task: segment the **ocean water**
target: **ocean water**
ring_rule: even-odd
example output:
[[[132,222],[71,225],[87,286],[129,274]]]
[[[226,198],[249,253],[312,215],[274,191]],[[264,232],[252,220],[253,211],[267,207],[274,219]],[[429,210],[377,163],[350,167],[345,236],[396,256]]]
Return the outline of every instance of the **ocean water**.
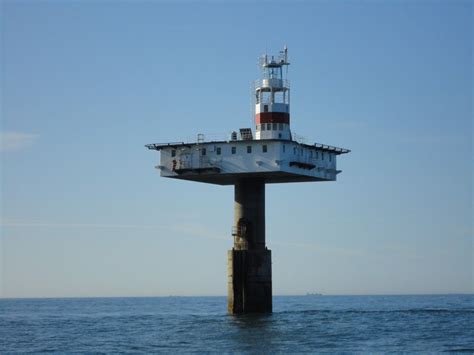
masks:
[[[415,296],[274,296],[274,313],[267,315],[253,315],[233,316],[226,314],[226,297],[101,298],[53,299],[0,299],[0,352],[7,352],[174,352],[178,351],[243,352],[273,353],[358,351],[362,352],[399,351],[405,352],[474,351],[474,295],[425,295]]]

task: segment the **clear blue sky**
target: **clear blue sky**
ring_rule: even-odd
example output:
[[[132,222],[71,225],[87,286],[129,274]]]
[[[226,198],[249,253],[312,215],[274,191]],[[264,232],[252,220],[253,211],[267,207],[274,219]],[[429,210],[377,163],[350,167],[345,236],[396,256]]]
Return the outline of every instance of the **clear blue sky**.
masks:
[[[258,76],[257,57],[266,51],[274,54],[285,44],[289,46],[292,130],[311,141],[351,148],[352,152],[337,161],[343,172],[334,183],[283,184],[267,186],[267,244],[273,252],[273,286],[275,294],[299,294],[309,292],[332,294],[430,293],[473,292],[473,153],[472,148],[473,56],[473,1],[280,1],[220,3],[216,1],[175,2],[155,1],[5,1],[1,1],[1,218],[1,297],[220,295],[226,294],[226,252],[232,245],[233,188],[159,178],[157,153],[143,148],[146,143],[185,140],[199,133],[223,134],[237,128],[252,126],[251,84]]]

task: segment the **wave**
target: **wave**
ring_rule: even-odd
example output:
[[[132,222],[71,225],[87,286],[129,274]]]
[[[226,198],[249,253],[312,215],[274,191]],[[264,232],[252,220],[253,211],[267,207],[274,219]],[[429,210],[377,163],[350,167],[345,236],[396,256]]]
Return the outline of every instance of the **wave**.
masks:
[[[440,308],[412,308],[410,309],[384,309],[374,310],[352,309],[331,310],[325,309],[299,310],[294,311],[290,310],[283,311],[279,312],[273,312],[279,314],[286,314],[284,313],[293,314],[304,314],[308,315],[313,314],[330,314],[338,313],[357,314],[372,314],[391,313],[389,314],[398,313],[419,314],[423,313],[432,314],[442,314],[440,313],[459,314],[474,313],[474,308],[458,308],[454,309]]]

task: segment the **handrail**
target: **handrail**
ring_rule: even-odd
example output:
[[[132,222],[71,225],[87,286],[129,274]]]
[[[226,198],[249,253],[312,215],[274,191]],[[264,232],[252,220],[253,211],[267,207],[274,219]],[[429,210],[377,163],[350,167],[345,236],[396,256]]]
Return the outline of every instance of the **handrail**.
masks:
[[[287,79],[260,79],[254,81],[254,87],[255,89],[263,87],[269,87],[265,85],[263,85],[264,80],[278,80],[282,82],[282,88],[286,88],[289,89],[290,87],[290,81]]]
[[[345,154],[351,152],[351,150],[328,145],[319,143],[314,143],[315,148],[319,148],[327,151],[331,151],[335,152],[339,154]]]
[[[151,150],[160,150],[163,148],[167,147],[180,146],[184,146],[189,145],[189,143],[179,142],[171,142],[169,143],[158,143],[146,144],[145,147]]]

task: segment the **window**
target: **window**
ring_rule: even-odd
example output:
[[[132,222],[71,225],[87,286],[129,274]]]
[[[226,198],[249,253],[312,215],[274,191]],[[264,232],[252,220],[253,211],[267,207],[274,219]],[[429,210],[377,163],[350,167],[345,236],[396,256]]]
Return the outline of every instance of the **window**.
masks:
[[[271,123],[267,123],[267,130],[271,130]]]
[[[264,124],[261,125],[261,130],[264,131],[265,131],[266,127],[266,125]]]
[[[202,149],[201,153],[203,157],[204,156],[206,155],[206,148],[202,148]]]
[[[311,149],[310,154],[310,158],[313,158],[313,152]]]
[[[247,153],[251,153],[252,151],[252,146],[247,146]]]
[[[315,158],[318,159],[318,151],[316,151]]]
[[[262,145],[262,152],[265,153],[267,152],[267,145]]]
[[[282,131],[283,129],[283,123],[279,123],[279,130]]]
[[[332,154],[329,154],[329,160],[331,163],[332,159]]]
[[[286,145],[283,145],[283,152],[287,151],[286,150]]]
[[[176,156],[176,150],[172,150],[171,152],[171,156],[174,157]]]
[[[321,155],[322,156],[322,160],[324,160],[324,152],[322,152]]]
[[[261,97],[260,98],[260,103],[262,103],[267,104],[270,102],[271,94],[272,93],[268,92],[263,91],[265,92],[260,92]],[[267,106],[268,109],[268,104]],[[266,110],[265,112],[267,112]]]
[[[268,112],[268,105],[264,105],[264,112]]]
[[[234,146],[231,147],[231,152],[232,154],[236,154],[236,147]]]
[[[275,92],[274,95],[274,102],[277,103],[285,103],[284,93],[280,91],[281,92]]]
[[[273,123],[273,128],[271,129],[275,130],[279,129],[277,127],[277,123]]]
[[[221,155],[221,147],[217,147],[216,149],[216,153],[217,155]]]

